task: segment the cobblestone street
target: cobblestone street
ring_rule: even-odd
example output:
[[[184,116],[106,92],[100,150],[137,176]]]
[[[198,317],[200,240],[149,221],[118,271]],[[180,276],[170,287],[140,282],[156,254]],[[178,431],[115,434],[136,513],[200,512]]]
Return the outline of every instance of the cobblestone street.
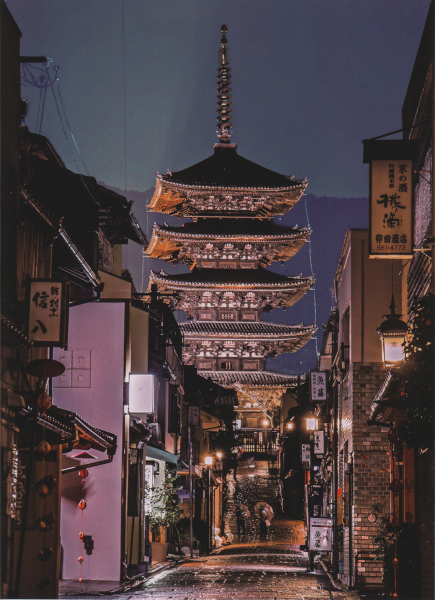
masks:
[[[274,599],[285,600],[360,600],[360,596],[354,592],[347,592],[334,589],[326,576],[320,568],[311,573],[306,572],[307,554],[301,551],[293,551],[266,543],[264,546],[251,547],[243,545],[228,548],[216,555],[187,562],[178,567],[164,571],[150,578],[134,591],[114,596],[99,596],[106,598],[131,598],[161,600],[210,600],[214,599],[229,600],[270,600]]]

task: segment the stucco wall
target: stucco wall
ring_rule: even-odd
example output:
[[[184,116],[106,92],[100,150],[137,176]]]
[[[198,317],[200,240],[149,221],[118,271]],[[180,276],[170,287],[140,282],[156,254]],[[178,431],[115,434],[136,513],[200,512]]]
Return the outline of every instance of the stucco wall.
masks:
[[[84,552],[83,579],[119,581],[121,570],[121,503],[123,415],[124,339],[124,324],[125,306],[124,302],[104,303],[99,302],[70,308],[69,346],[67,351],[90,350],[90,387],[79,388],[75,387],[53,388],[53,404],[77,413],[92,425],[118,435],[118,448],[112,463],[89,469],[89,477],[85,480],[83,493],[77,471],[62,476],[61,543],[63,551],[62,579],[78,579],[80,575],[78,559],[81,552],[81,543],[78,536],[81,530],[93,536],[94,550],[90,557]],[[77,450],[64,456],[63,467],[76,465],[78,461],[68,458],[81,451]],[[81,512],[77,506],[82,495],[87,504],[83,514],[83,529],[81,523]],[[101,460],[107,455],[90,449],[91,454]],[[54,357],[59,360],[66,353],[56,348]]]

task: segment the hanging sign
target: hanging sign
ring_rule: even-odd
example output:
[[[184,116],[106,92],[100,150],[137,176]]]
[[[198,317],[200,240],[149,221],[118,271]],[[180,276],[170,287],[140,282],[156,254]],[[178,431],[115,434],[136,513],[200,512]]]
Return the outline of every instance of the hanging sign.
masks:
[[[317,455],[323,455],[325,451],[325,446],[324,437],[325,435],[323,430],[319,430],[314,432],[314,453]]]
[[[326,372],[316,371],[311,371],[310,377],[311,385],[311,401],[314,402],[325,401],[327,398],[326,375]]]
[[[28,330],[28,338],[32,341],[35,346],[59,346],[63,347],[67,345],[68,320],[69,298],[69,283],[66,281],[58,281],[51,279],[30,279],[27,283]]]
[[[302,462],[306,462],[309,463],[310,461],[310,444],[302,444],[302,453],[301,451],[302,456],[301,458]]]
[[[405,258],[413,254],[412,231],[412,160],[372,160],[370,167],[370,258]]]
[[[188,415],[188,425],[192,425],[196,427],[199,426],[200,408],[197,406],[189,406]]]
[[[310,525],[309,548],[310,552],[314,550],[319,552],[324,551],[332,551],[332,519],[315,517],[310,519]]]

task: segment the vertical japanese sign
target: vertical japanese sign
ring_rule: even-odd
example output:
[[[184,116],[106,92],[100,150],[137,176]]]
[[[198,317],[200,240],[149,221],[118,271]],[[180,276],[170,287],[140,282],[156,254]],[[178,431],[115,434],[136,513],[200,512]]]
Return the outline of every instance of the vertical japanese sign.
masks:
[[[302,444],[301,447],[301,461],[303,462],[310,463],[310,444]]]
[[[196,427],[199,426],[200,412],[200,408],[196,406],[189,406],[188,413],[188,425],[192,425]]]
[[[325,442],[324,431],[320,430],[314,432],[314,454],[319,455],[323,455],[325,452]]]
[[[413,251],[412,195],[412,160],[372,160],[370,164],[370,258],[405,258],[412,255]]]
[[[30,279],[28,283],[27,293],[28,297],[27,302],[29,319],[28,324],[28,338],[37,346],[66,346],[67,342],[69,295],[69,284],[65,281],[57,281],[50,279]]]
[[[326,518],[310,518],[310,526],[309,549],[319,551],[332,551],[332,519]]]
[[[324,401],[327,399],[326,376],[326,372],[312,371],[311,374],[311,401],[314,402]]]

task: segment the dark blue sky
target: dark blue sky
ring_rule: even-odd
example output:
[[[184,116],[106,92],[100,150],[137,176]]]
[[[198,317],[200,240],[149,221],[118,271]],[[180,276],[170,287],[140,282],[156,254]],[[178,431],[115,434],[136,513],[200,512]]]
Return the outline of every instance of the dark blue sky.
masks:
[[[95,0],[8,0],[7,4],[22,31],[21,54],[45,55],[57,62],[60,89],[68,121],[90,175],[115,188],[144,192],[154,186],[156,172],[178,171],[211,155],[216,138],[216,73],[221,24],[227,24],[233,95],[233,137],[241,155],[278,172],[309,180],[308,192],[318,197],[360,198],[368,195],[368,167],[362,163],[362,139],[372,137],[401,127],[401,108],[429,7],[428,0]],[[326,279],[317,291],[321,325],[329,311],[329,291],[346,227],[367,227],[367,218],[361,204],[308,201],[313,230],[313,270]],[[41,133],[49,137],[69,168],[76,170],[51,93],[46,98]],[[132,271],[137,287],[141,286],[142,249],[130,243],[125,265]],[[37,89],[26,86],[21,94],[30,102],[27,124],[35,132],[40,95]],[[286,312],[285,319],[274,313],[267,318],[298,323],[300,310],[306,310],[305,322],[312,322],[311,298],[302,300],[300,309]],[[303,207],[286,215],[285,223],[305,225]],[[145,208],[136,202],[133,208],[145,230]],[[298,275],[298,264],[290,260],[284,272]],[[125,74],[123,67],[123,13],[124,17]],[[308,250],[304,248],[301,260],[308,264]],[[126,98],[124,119],[124,74]],[[324,235],[333,229],[336,235]]]

